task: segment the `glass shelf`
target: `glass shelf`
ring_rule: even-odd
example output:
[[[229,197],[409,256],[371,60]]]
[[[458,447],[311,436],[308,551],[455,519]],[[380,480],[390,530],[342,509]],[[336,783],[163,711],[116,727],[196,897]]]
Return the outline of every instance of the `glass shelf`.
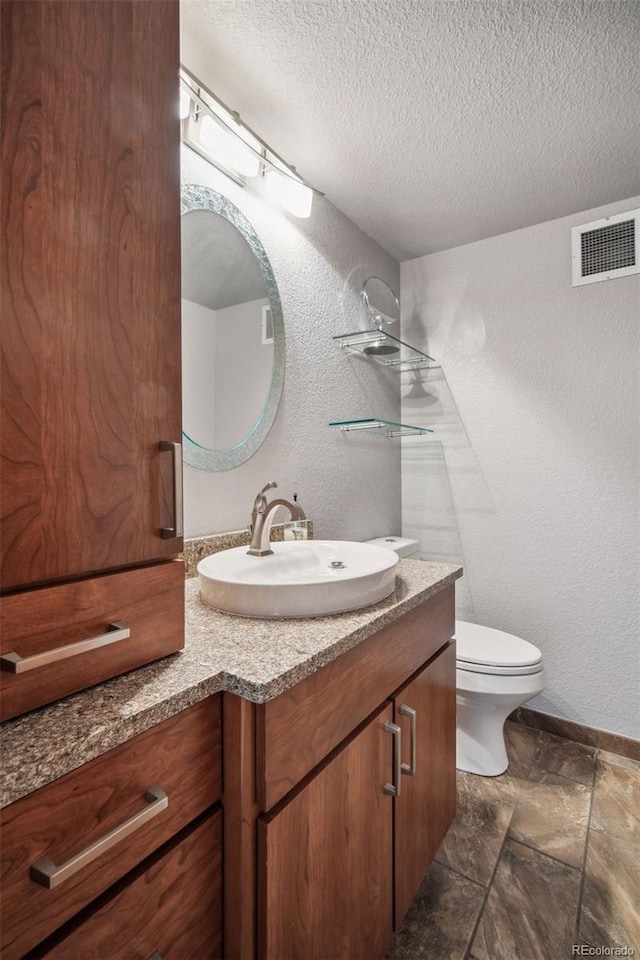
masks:
[[[428,366],[435,362],[432,357],[412,346],[391,335],[385,330],[375,328],[367,330],[332,337],[339,342],[342,348],[352,350],[386,365],[400,369],[417,369]]]
[[[383,436],[390,438],[428,434],[433,433],[432,429],[420,426],[410,425],[392,421],[376,418],[365,418],[363,419],[356,419],[336,421],[329,422],[329,426],[334,427],[339,427],[341,431],[346,432],[360,430],[379,430],[383,432]]]

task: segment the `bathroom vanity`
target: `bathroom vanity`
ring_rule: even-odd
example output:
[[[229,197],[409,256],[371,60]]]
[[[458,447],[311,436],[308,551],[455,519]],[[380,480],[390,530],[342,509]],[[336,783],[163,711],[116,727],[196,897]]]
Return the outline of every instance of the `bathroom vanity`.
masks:
[[[183,652],[182,498],[181,493],[179,131],[177,111],[179,4],[124,0],[116,5],[2,1],[4,170],[12,203],[4,204],[3,312],[3,446],[2,667],[2,957],[119,960],[383,957],[451,819],[455,808],[455,735],[454,582],[462,570],[452,566],[402,561],[393,595],[364,609],[318,619],[269,621],[226,616],[202,605],[194,580],[186,585],[186,638]],[[213,252],[221,230],[231,225],[258,264],[263,286],[254,294],[266,326],[260,349],[273,359],[255,415],[232,439],[213,435],[211,450],[187,442],[185,461],[203,469],[230,469],[252,456],[275,419],[284,376],[284,326],[277,284],[261,241],[239,210],[212,190],[195,186],[182,191],[183,234],[206,221]]]
[[[264,621],[222,616],[199,600],[196,581],[187,581],[187,637],[184,651],[3,725],[3,957],[116,958],[183,957],[383,957],[455,812],[455,721],[454,582],[462,570],[452,566],[401,560],[395,595],[367,609],[319,619]]]
[[[11,718],[173,652],[183,646],[184,576],[178,556],[182,548],[180,326],[179,121],[175,110],[179,56],[179,3],[136,0],[114,3],[2,2],[0,6],[2,49],[2,140],[0,161],[4,197],[0,211],[2,296],[0,420],[0,481],[2,508],[0,519],[0,717]]]

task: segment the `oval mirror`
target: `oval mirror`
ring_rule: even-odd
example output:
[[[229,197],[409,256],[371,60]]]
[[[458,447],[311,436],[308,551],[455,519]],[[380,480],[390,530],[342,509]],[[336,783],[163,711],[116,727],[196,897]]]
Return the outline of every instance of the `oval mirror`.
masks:
[[[266,438],[276,416],[284,378],[285,347],[282,309],[273,271],[259,238],[242,213],[222,195],[204,186],[187,186],[182,193],[182,351],[183,400],[183,451],[186,464],[212,471],[232,469],[250,458]]]
[[[377,277],[369,277],[363,285],[362,296],[368,311],[377,327],[382,328],[383,324],[388,325],[400,320],[400,304],[398,298],[392,288],[384,281]]]

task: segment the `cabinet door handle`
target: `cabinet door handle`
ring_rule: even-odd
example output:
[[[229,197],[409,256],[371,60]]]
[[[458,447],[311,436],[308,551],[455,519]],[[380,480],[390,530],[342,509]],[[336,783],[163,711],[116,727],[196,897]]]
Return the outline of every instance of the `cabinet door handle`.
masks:
[[[163,960],[163,959],[160,953],[156,950],[148,959],[149,960]]]
[[[392,734],[394,738],[393,765],[393,782],[385,784],[384,788],[384,792],[394,797],[399,797],[401,788],[401,739],[402,737],[401,728],[393,722],[386,721],[384,725],[384,730]]]
[[[14,652],[8,653],[0,656],[0,670],[15,674],[19,674],[105,646],[130,637],[131,633],[130,629],[120,622],[109,623],[107,632],[99,635],[69,644],[38,654],[24,658]]]
[[[182,443],[164,440],[159,442],[159,452],[170,452],[172,456],[173,484],[173,497],[172,501],[173,519],[173,526],[161,528],[161,537],[165,539],[183,537],[183,488],[182,465]]]
[[[168,807],[169,801],[167,794],[159,785],[155,784],[146,789],[145,796],[148,806],[134,815],[89,846],[59,866],[56,866],[50,857],[46,856],[35,862],[30,869],[30,876],[33,881],[49,889],[57,888],[65,881]]]
[[[399,709],[400,714],[410,718],[410,763],[408,764],[403,762],[401,766],[401,773],[407,775],[414,776],[416,772],[416,744],[417,740],[416,733],[416,710],[407,705],[402,704]]]

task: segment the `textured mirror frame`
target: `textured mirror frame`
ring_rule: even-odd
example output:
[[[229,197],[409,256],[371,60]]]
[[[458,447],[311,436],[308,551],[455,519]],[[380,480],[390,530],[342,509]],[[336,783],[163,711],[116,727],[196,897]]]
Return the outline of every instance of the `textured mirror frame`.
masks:
[[[239,209],[225,197],[212,189],[199,185],[187,185],[182,187],[181,200],[181,215],[194,211],[210,211],[223,217],[236,227],[248,244],[258,263],[265,285],[270,304],[273,327],[274,349],[273,373],[269,392],[262,414],[249,434],[233,447],[225,449],[211,449],[200,446],[183,433],[183,461],[196,468],[208,471],[221,471],[233,469],[251,458],[265,440],[273,424],[278,409],[283,387],[285,364],[285,333],[281,302],[275,277],[265,250],[253,227]]]

